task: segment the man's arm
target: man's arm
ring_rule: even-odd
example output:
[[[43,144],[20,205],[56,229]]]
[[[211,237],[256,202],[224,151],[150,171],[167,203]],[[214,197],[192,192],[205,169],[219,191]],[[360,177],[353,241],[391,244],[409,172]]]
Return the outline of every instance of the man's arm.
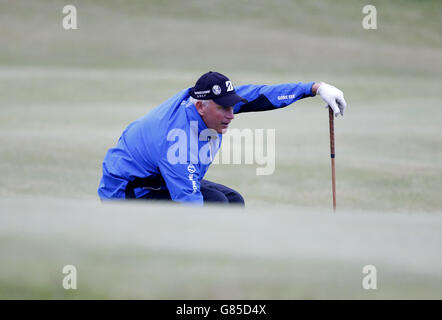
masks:
[[[308,83],[291,83],[272,85],[245,85],[236,87],[236,93],[247,100],[248,100],[248,103],[240,103],[233,108],[235,113],[264,111],[276,109],[285,107],[300,99],[310,96],[314,96],[312,89],[314,82],[310,82]]]
[[[327,103],[326,107],[331,107],[335,115],[343,114],[346,107],[346,103],[342,91],[330,85],[323,82],[311,82],[307,83],[292,83],[273,85],[244,85],[236,88],[237,94],[248,100],[248,103],[238,103],[234,108],[234,113],[265,111],[281,108],[289,105],[296,101],[306,97],[311,97],[319,94],[323,100]]]

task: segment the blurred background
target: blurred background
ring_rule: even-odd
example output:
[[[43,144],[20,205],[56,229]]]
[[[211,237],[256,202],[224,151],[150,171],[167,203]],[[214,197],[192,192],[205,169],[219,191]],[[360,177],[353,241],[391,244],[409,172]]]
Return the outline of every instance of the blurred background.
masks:
[[[442,203],[440,193],[442,186],[442,104],[440,98],[442,70],[442,2],[434,0],[362,1],[301,1],[279,0],[234,1],[42,0],[0,0],[0,226],[0,297],[43,298],[413,298],[441,298]],[[301,100],[281,110],[237,115],[231,128],[276,129],[276,170],[271,176],[255,176],[256,165],[213,165],[205,178],[233,187],[244,195],[248,209],[239,212],[217,208],[193,210],[176,206],[100,205],[96,192],[101,174],[101,163],[108,148],[112,147],[128,124],[185,87],[191,87],[200,75],[212,69],[228,75],[235,85],[319,81],[331,83],[342,90],[349,106],[344,117],[335,119],[337,194],[338,212],[331,216],[331,175],[329,155],[328,114],[320,97]],[[359,284],[363,264],[384,265],[384,289],[366,293]],[[77,263],[83,270],[82,290],[66,291],[61,287],[62,265]],[[64,30],[62,25],[64,5],[76,6],[78,30]],[[369,4],[377,8],[377,30],[364,30],[362,8]]]

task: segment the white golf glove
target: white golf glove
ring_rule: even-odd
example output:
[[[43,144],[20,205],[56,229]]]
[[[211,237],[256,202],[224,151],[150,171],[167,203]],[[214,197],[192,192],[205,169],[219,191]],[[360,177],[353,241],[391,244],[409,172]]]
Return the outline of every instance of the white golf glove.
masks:
[[[331,107],[336,118],[340,113],[343,117],[345,109],[347,105],[342,91],[333,86],[326,83],[322,82],[317,90],[317,94],[319,94],[323,100],[327,103],[326,108]]]

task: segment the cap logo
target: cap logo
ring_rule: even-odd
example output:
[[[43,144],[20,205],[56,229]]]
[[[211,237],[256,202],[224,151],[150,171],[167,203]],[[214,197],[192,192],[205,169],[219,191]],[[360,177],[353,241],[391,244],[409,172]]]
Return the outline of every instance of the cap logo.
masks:
[[[226,81],[226,86],[227,90],[226,90],[227,92],[235,90],[234,89],[231,81]]]
[[[221,92],[221,87],[219,85],[215,85],[212,87],[212,91],[215,95],[219,95]]]

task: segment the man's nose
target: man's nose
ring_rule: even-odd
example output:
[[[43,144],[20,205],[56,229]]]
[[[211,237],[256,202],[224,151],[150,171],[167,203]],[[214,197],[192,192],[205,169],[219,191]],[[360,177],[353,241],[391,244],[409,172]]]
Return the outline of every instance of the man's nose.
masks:
[[[230,108],[226,108],[226,118],[233,120],[234,118],[234,112],[233,107],[228,107]]]

